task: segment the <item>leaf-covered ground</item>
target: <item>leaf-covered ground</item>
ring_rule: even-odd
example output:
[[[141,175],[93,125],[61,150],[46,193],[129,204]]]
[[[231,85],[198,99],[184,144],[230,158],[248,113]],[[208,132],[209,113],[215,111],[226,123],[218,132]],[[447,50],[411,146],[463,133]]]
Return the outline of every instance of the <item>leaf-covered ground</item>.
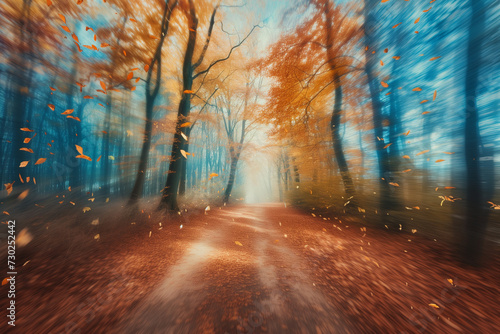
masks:
[[[500,306],[499,261],[490,258],[482,269],[463,267],[440,242],[423,238],[417,234],[396,233],[364,227],[362,222],[346,219],[314,217],[280,205],[215,207],[206,212],[190,213],[173,221],[146,213],[142,213],[144,222],[123,216],[119,223],[105,228],[107,218],[101,217],[98,225],[89,224],[88,229],[73,227],[33,230],[33,240],[20,255],[27,264],[19,269],[16,302],[18,306],[15,332],[26,333],[335,333],[499,333]],[[66,235],[64,247],[49,244],[59,242]],[[100,240],[93,239],[98,231]],[[7,293],[1,293],[2,303]]]

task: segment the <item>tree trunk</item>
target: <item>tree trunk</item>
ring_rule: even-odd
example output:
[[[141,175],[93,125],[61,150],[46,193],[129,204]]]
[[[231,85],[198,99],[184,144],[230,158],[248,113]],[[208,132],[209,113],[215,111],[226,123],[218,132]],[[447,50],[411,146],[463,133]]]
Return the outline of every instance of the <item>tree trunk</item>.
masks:
[[[196,41],[196,31],[198,24],[193,2],[190,0],[189,37],[183,64],[183,95],[179,105],[176,128],[171,151],[171,158],[167,178],[159,208],[169,211],[178,211],[177,197],[180,181],[180,169],[182,163],[180,159],[184,159],[181,154],[180,150],[185,146],[185,141],[181,134],[181,124],[187,121],[190,112],[191,102],[191,93],[187,92],[192,90],[193,78],[193,66],[192,62]]]
[[[465,120],[465,141],[466,175],[466,237],[465,258],[468,263],[472,265],[478,265],[482,251],[482,246],[487,223],[481,186],[480,163],[480,150],[479,146],[481,141],[479,129],[479,119],[477,105],[477,88],[481,57],[481,44],[484,31],[486,15],[485,14],[485,5],[484,1],[478,0],[470,0],[471,14],[467,55],[465,90],[466,97]]]

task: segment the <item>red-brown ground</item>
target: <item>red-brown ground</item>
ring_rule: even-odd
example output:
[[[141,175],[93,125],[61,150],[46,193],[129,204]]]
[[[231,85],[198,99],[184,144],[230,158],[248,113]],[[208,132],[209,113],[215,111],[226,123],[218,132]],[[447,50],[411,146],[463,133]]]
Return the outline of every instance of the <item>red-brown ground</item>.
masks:
[[[25,255],[30,262],[18,270],[17,291],[17,318],[15,330],[7,328],[5,318],[0,325],[0,332],[41,333],[269,333],[500,333],[500,290],[498,262],[492,259],[481,269],[463,267],[443,244],[414,235],[367,228],[364,232],[362,222],[331,220],[311,216],[281,205],[260,205],[214,208],[206,213],[192,214],[183,219],[140,225],[125,221],[120,235],[111,231],[100,231],[101,241],[93,240],[93,232],[88,235],[89,241],[65,248],[64,253],[39,252]],[[55,236],[38,237],[33,240],[40,245],[54,241]],[[6,305],[6,289],[2,286],[1,305]]]

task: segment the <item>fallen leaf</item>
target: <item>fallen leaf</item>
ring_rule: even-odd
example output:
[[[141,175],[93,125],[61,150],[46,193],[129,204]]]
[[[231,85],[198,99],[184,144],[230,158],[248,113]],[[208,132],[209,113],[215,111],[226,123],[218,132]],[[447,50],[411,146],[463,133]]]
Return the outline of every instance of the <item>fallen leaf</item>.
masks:
[[[432,303],[428,305],[434,308],[438,309],[441,308],[437,305],[433,303]]]

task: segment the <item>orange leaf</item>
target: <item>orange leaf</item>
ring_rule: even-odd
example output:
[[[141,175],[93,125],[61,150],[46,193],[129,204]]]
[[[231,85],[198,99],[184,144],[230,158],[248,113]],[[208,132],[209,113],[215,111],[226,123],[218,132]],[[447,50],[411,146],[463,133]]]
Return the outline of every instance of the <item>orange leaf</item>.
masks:
[[[82,49],[81,49],[79,44],[75,42],[75,46],[76,45],[79,52],[82,52]]]
[[[423,12],[427,12],[431,9],[433,8],[431,6],[429,9],[425,10],[423,10]]]
[[[443,152],[443,153],[451,155],[455,153],[456,152]]]
[[[47,105],[50,109],[54,111],[55,110],[55,106],[52,104],[47,104]]]
[[[133,78],[134,74],[135,73],[131,72],[127,75],[127,79],[125,80],[129,80]]]
[[[81,154],[83,154],[83,148],[81,146],[77,145],[75,145],[77,151]]]
[[[62,115],[66,115],[70,114],[74,112],[74,109],[68,109],[62,113],[60,114]]]
[[[407,169],[401,172],[403,172],[404,173],[412,171],[410,170],[412,169]]]
[[[100,85],[105,92],[106,90],[106,86],[104,82],[102,81],[100,81]]]
[[[390,185],[397,187],[399,187],[399,184],[394,182],[389,182]]]
[[[20,150],[25,151],[31,153],[33,153],[33,150],[29,148],[20,148]]]
[[[22,161],[19,166],[21,168],[23,168],[27,166],[29,162],[30,161]]]
[[[392,58],[396,59],[394,60],[398,60],[402,57],[398,56],[393,56]]]
[[[24,181],[21,175],[22,174],[19,174],[19,178],[22,184],[23,182],[24,184]]]
[[[8,283],[10,280],[10,278],[4,278],[2,282],[2,286],[8,284]],[[47,4],[50,6],[52,4],[50,0],[47,0]]]
[[[387,88],[389,85],[386,83],[382,81],[381,84],[383,87]]]
[[[125,50],[123,50],[124,57],[125,56],[127,55]]]
[[[24,143],[29,143],[31,139],[32,138],[25,138],[23,142]]]
[[[382,148],[385,149],[392,145],[392,143],[388,143],[390,144],[387,144]]]
[[[71,32],[69,28],[68,27],[63,25],[64,26],[61,26],[63,30],[64,30],[69,33]]]
[[[444,189],[455,189],[457,188],[450,186],[446,186],[448,187],[444,187]]]
[[[58,14],[58,15],[64,23],[66,23],[66,19],[64,15],[60,14]]]
[[[75,41],[75,42],[79,43],[79,40],[77,36],[75,36],[77,35],[73,33],[72,36]]]
[[[433,61],[442,57],[440,56],[436,57],[434,57],[429,60],[429,61]]]
[[[103,48],[109,46],[109,44],[105,43],[101,43],[101,46],[99,47]]]
[[[93,97],[88,95],[84,96],[84,99],[93,99]]]
[[[410,156],[406,155],[404,155],[403,158],[408,159],[410,159]]]
[[[416,154],[416,156],[418,156],[426,153],[430,151],[429,150],[426,150],[422,151]]]
[[[423,90],[419,87],[417,87],[411,90],[415,91],[421,91]]]
[[[433,100],[434,102],[437,96],[437,91],[436,89],[433,95]]]
[[[46,158],[40,158],[36,161],[35,165],[43,164],[46,160]]]
[[[395,25],[392,27],[393,29],[397,27],[401,24],[403,24],[401,23],[403,22],[399,23]]]
[[[188,94],[192,94],[195,92],[191,90],[184,90],[184,92],[182,93]]]
[[[420,21],[420,17],[418,18],[414,21],[414,24],[416,24]]]
[[[146,64],[144,67],[144,69],[147,73],[149,70],[149,65]]]
[[[185,127],[189,127],[192,123],[190,122],[186,122],[180,125],[181,128]]]
[[[99,162],[102,156],[99,156],[97,160],[97,162]]]
[[[20,128],[21,131],[31,132],[35,131],[28,128]]]
[[[422,104],[428,102],[428,100],[424,100],[419,103]]]
[[[89,161],[93,161],[92,160],[91,158],[87,156],[82,154],[83,155],[77,155],[76,158],[80,158],[85,159]]]
[[[435,161],[437,163],[445,161],[444,159],[439,159]]]
[[[426,112],[422,112],[422,116],[423,115],[431,113],[428,111],[424,111]]]
[[[65,117],[70,118],[76,120],[80,122],[81,120],[77,117],[70,115],[69,115]]]

